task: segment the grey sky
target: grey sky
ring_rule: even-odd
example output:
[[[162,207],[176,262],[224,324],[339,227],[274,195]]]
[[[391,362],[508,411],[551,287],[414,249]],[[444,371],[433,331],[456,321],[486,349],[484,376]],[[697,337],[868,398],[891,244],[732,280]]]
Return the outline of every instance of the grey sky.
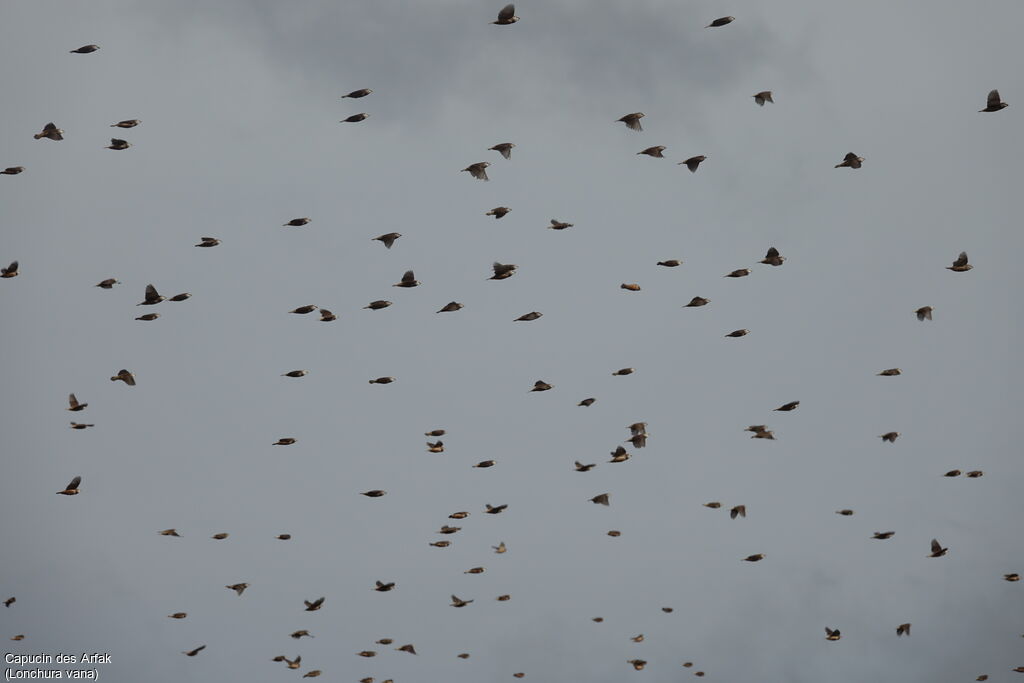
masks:
[[[0,618],[10,653],[109,651],[104,681],[279,680],[321,668],[323,681],[414,681],[591,680],[724,681],[1008,680],[1024,661],[1021,586],[1001,579],[1024,568],[1018,523],[1023,470],[1012,430],[1021,405],[1019,231],[1024,85],[1020,3],[886,2],[573,2],[517,3],[518,24],[491,27],[502,2],[184,2],[152,3],[7,3],[0,16],[4,94],[0,167],[25,165],[24,174],[0,177],[0,262],[21,261],[21,275],[1,282],[4,474],[0,481],[1,598],[19,598]],[[647,421],[651,440],[625,464],[606,463],[632,422]],[[138,308],[146,284],[192,299]],[[286,312],[308,303],[338,314],[333,324]],[[977,114],[992,87],[1012,106],[995,114]],[[444,454],[427,454],[423,431],[444,427]],[[520,266],[510,280],[487,282],[494,260]],[[50,120],[66,131],[61,143],[31,138]],[[778,440],[751,440],[742,427],[766,422]],[[641,134],[613,121],[635,110],[646,113]],[[788,260],[778,269],[756,263],[773,244]],[[944,270],[963,249],[976,267],[965,274]],[[850,150],[866,158],[861,170],[833,169]],[[76,473],[83,476],[80,496],[53,496]],[[62,411],[69,391],[91,405],[81,414]],[[488,184],[458,170],[488,160]],[[675,163],[700,153],[709,157],[695,175]],[[982,479],[942,478],[952,468],[985,470]],[[122,367],[136,373],[136,388],[107,380]],[[392,230],[403,234],[390,251],[369,239]],[[946,558],[926,558],[932,537],[951,548]],[[750,95],[768,88],[777,102],[757,108]],[[391,288],[412,267],[421,287]],[[114,135],[134,145],[122,153],[102,149]],[[324,609],[306,614],[301,601],[324,595]],[[915,321],[914,309],[934,305],[934,322]],[[299,672],[269,660],[303,655]],[[224,241],[212,250],[192,247],[205,234]],[[375,90],[363,100],[338,99],[357,87]],[[509,162],[487,147],[515,142]],[[394,301],[385,311],[361,310],[375,298]],[[738,20],[717,30],[703,27],[723,14]],[[499,222],[483,214],[498,205],[513,209]],[[372,592],[375,579],[398,582],[390,593]],[[575,224],[564,232],[545,229],[552,217]],[[111,276],[124,283],[107,292],[92,285]],[[635,155],[661,143],[666,160]],[[434,313],[452,299],[466,304],[458,313]],[[591,473],[574,473],[572,461],[600,463]],[[895,625],[910,621],[914,635],[896,640]],[[130,131],[108,126],[131,117],[144,122]],[[484,504],[510,504],[502,515],[483,515]],[[841,642],[824,641],[824,626],[842,629]],[[697,294],[713,301],[704,308],[682,309]],[[548,393],[528,393],[538,378],[555,385]],[[747,519],[727,519],[734,504],[747,505]],[[299,215],[314,219],[301,229],[281,226]],[[102,48],[86,56],[67,52],[90,42]],[[317,638],[294,641],[287,634],[305,627]],[[358,125],[338,122],[359,111],[371,116]],[[463,528],[451,537],[435,533],[446,522]],[[610,491],[609,508],[586,502]],[[241,598],[223,586],[250,582]],[[451,609],[450,593],[475,603]],[[748,266],[750,278],[721,277]],[[543,319],[512,322],[535,309]],[[195,659],[179,652],[208,644]],[[418,656],[393,651],[414,642]],[[798,399],[796,412],[771,412]]]

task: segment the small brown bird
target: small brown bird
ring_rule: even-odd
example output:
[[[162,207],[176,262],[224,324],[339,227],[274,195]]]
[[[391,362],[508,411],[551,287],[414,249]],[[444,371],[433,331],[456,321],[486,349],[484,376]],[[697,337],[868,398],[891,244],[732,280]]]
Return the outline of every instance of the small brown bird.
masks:
[[[366,306],[362,309],[379,310],[388,307],[392,305],[392,301],[382,300],[376,300],[371,302]]]
[[[212,539],[219,540],[223,540],[228,538],[229,537],[229,533],[225,533],[221,532],[223,533],[218,533],[211,536]]]
[[[957,477],[961,475],[961,471],[957,469],[956,469],[948,471],[943,475],[946,477]]]
[[[728,16],[715,19],[708,25],[704,28],[719,27],[724,26],[734,21],[736,19],[732,16]]]
[[[774,247],[770,247],[767,252],[765,258],[760,261],[760,263],[773,266],[781,266],[786,259],[785,257],[781,256],[778,250]]]
[[[515,15],[515,8],[514,4],[508,4],[501,9],[498,14],[497,20],[490,23],[500,25],[509,25],[518,21],[519,17]]]
[[[75,412],[80,411],[87,407],[89,403],[79,403],[75,395],[76,394],[71,393],[68,398],[69,406],[66,410]]]
[[[492,548],[496,554],[503,554],[507,552],[506,544],[502,540],[498,546],[492,546]]]
[[[187,617],[187,613],[183,612],[178,612],[168,615],[169,618],[178,619],[183,619]]]
[[[515,321],[531,321],[539,319],[543,314],[536,311],[531,312],[523,315],[515,319]]]
[[[0,174],[9,175],[16,175],[21,173],[26,169],[22,166],[15,166],[13,167],[8,167],[0,171]]]
[[[610,506],[609,499],[610,494],[604,493],[596,496],[588,500],[593,503],[606,506]]]
[[[70,53],[87,54],[94,52],[100,49],[99,45],[91,44],[90,45],[86,45],[73,50],[69,51]]]
[[[968,256],[966,252],[961,252],[958,258],[953,262],[952,266],[946,267],[948,269],[955,272],[965,272],[972,269],[974,267],[968,263]]]
[[[979,470],[970,471],[965,474],[966,477],[971,478],[978,478],[984,475],[983,471]]]
[[[466,518],[471,514],[467,511],[460,511],[450,514],[449,517],[451,519],[464,519]]]
[[[70,425],[72,429],[80,430],[96,426],[93,424],[79,423],[75,422],[71,422]]]
[[[508,508],[508,504],[503,504],[496,506],[492,506],[489,504],[485,504],[485,512],[488,514],[498,514]]]
[[[498,601],[507,601],[511,599],[511,598],[510,594],[504,594],[496,597],[497,602]]]
[[[880,372],[875,376],[898,376],[902,374],[900,368],[890,368]]]
[[[394,649],[397,651],[400,651],[409,653],[415,655],[417,654],[413,644],[407,644]]]
[[[207,248],[216,246],[220,244],[221,240],[211,237],[201,237],[201,242],[193,246],[198,247],[202,247]]]
[[[756,104],[763,107],[766,102],[770,103],[774,103],[772,91],[762,91],[757,93],[752,96],[754,99]]]
[[[665,613],[672,613],[675,609],[671,607],[662,607],[661,610]]]
[[[625,115],[615,122],[623,122],[629,130],[639,131],[643,131],[640,121],[646,114],[639,112],[629,114]]]
[[[108,278],[96,284],[95,286],[105,289],[112,289],[115,284],[121,284],[120,281],[113,278]]]
[[[291,534],[281,534],[275,537],[278,540],[289,540],[292,538]]]
[[[450,312],[454,312],[461,309],[465,306],[459,302],[452,301],[447,304],[435,313]]]
[[[386,495],[386,491],[382,490],[369,490],[361,493],[361,495],[368,497],[374,498],[381,497]]]
[[[948,552],[948,547],[944,549],[936,539],[932,539],[931,544],[931,554],[927,557],[940,557],[944,555]]]
[[[393,383],[397,379],[394,377],[379,377],[374,379],[369,380],[369,384],[388,384]]]
[[[588,407],[592,405],[592,404],[596,402],[596,398],[591,397],[583,400],[576,405],[579,407]]]
[[[574,224],[560,221],[556,219],[550,219],[550,225],[547,227],[550,229],[559,230],[563,230],[574,226]]]
[[[622,368],[612,373],[612,376],[624,376],[632,374],[636,371],[634,368]]]
[[[319,308],[315,305],[304,305],[290,311],[288,313],[302,315],[310,313]]]
[[[488,162],[476,162],[461,170],[464,172],[469,172],[472,177],[479,180],[488,181],[489,179],[486,172],[486,168],[491,164]]]
[[[496,460],[486,460],[476,463],[471,467],[478,468],[488,468],[492,467],[496,464]]]
[[[747,268],[743,268],[732,271],[723,277],[736,278],[744,277],[749,275],[751,271]]]
[[[847,168],[857,169],[861,168],[864,158],[858,156],[854,153],[851,152],[846,154],[843,161],[835,166],[836,168],[849,167]]]
[[[24,640],[26,636],[23,634],[19,634],[10,638],[10,640],[15,641],[20,641]]]
[[[439,440],[439,441],[432,443],[427,441],[428,452],[435,453],[439,453],[444,452],[444,446],[443,442]]]
[[[753,562],[757,562],[762,560],[767,556],[763,554],[758,554],[750,555],[742,559],[742,561]]]
[[[511,151],[516,145],[507,141],[506,143],[500,143],[496,145],[489,148],[488,147],[489,151],[496,151],[500,153],[505,159],[510,159],[511,155]]]
[[[984,112],[993,112],[998,111],[1009,106],[1008,104],[1002,101],[998,90],[995,89],[990,91],[987,97],[987,106],[983,110],[979,110],[979,113]]]
[[[124,150],[132,146],[130,143],[123,139],[111,138],[111,144],[104,149],[118,150],[116,151]]]
[[[988,675],[982,674],[984,675],[980,675],[974,680],[979,681],[987,681],[989,677]]]
[[[371,239],[371,241],[380,241],[388,250],[392,247],[396,240],[403,236],[399,233],[395,232],[390,232]]]
[[[337,315],[330,311],[331,310],[320,308],[320,322],[329,322],[337,320]]]
[[[389,638],[382,638],[374,642],[377,644],[385,645],[389,645],[393,643],[393,639]]]
[[[448,547],[451,543],[448,541],[443,540],[429,543],[430,546],[442,548]]]
[[[445,525],[441,527],[438,533],[446,535],[457,533],[462,527],[454,527]]]
[[[633,668],[638,671],[643,670],[647,663],[645,660],[639,659],[634,659],[630,660],[626,660],[633,666]]]
[[[642,448],[646,446],[646,441],[649,435],[645,433],[636,433],[630,438],[625,441],[632,444],[636,448]]]
[[[145,289],[144,301],[136,305],[154,305],[164,301],[166,297],[160,295],[152,284],[148,284]]]
[[[725,337],[736,338],[745,336],[749,334],[749,330],[745,329],[739,329],[731,332],[725,335]]]
[[[640,155],[645,155],[656,158],[665,158],[662,152],[667,148],[661,144],[657,146],[649,147],[635,154]]]
[[[612,463],[616,463],[623,462],[629,459],[631,456],[624,447],[618,446],[615,451],[610,452],[612,459],[608,462]]]
[[[359,89],[351,92],[345,95],[341,96],[341,98],[352,98],[356,99],[365,97],[374,91],[370,89]]]
[[[461,653],[457,655],[457,657],[464,660],[470,658],[471,655],[468,653]]]
[[[1016,582],[1020,580],[1020,576],[1017,572],[1003,575],[1004,580],[1010,582]]]
[[[493,216],[497,219],[500,219],[509,213],[511,209],[507,207],[502,206],[500,207],[496,207],[484,214],[488,216]]]
[[[354,123],[364,121],[370,115],[366,113],[359,113],[350,116],[339,122],[347,122]]]
[[[655,264],[659,266],[670,267],[676,267],[682,264],[682,261],[678,259],[668,259],[670,260],[660,261]]]
[[[925,306],[915,310],[916,317],[919,321],[932,320],[933,306]]]
[[[158,313],[149,313],[135,318],[136,321],[152,321],[158,319],[161,315]]]
[[[553,386],[541,380],[537,380],[534,385],[530,392],[540,392],[547,391],[553,388]]]
[[[190,657],[194,657],[195,656],[204,649],[206,648],[206,645],[202,645],[190,651],[184,651],[183,653]]]
[[[16,602],[16,597],[12,596],[4,601],[4,604],[5,608],[9,608],[10,606]]]
[[[116,375],[110,378],[111,381],[122,381],[129,386],[135,386],[136,382],[132,373],[125,369],[121,369]]]
[[[171,529],[167,529],[157,532],[161,535],[166,536],[181,537],[179,533],[173,528],[169,528]]]
[[[596,623],[601,623],[605,620],[604,619],[603,617],[596,617],[592,618],[592,621]]]
[[[33,138],[37,139],[46,138],[51,140],[58,141],[63,140],[63,130],[58,128],[54,123],[50,122],[45,125],[40,133],[35,134]]]
[[[746,516],[746,510],[745,505],[738,505],[730,509],[730,518],[735,520],[738,516],[745,518]]]
[[[247,583],[236,583],[238,584],[228,585],[224,587],[235,591],[238,596],[241,596],[245,590],[251,585]]]
[[[640,285],[635,283],[622,283],[619,288],[634,292],[638,291],[642,291]]]
[[[281,376],[284,376],[292,378],[299,378],[303,377],[308,374],[308,370],[294,370],[282,374]]]
[[[79,487],[82,479],[81,476],[75,476],[65,488],[65,489],[56,493],[59,495],[77,495],[79,492]]]
[[[607,533],[608,536],[613,537],[617,537],[621,536],[621,532],[617,530],[609,530]]]
[[[321,676],[322,671],[318,669],[312,670],[304,674],[301,678],[312,678]]]
[[[132,128],[140,125],[142,121],[137,119],[135,120],[123,120],[111,125],[110,127],[126,128]]]
[[[713,501],[711,502],[703,503],[702,505],[709,508],[714,509],[718,509],[722,507],[722,504],[718,501]]]
[[[292,219],[283,225],[283,227],[300,227],[310,223],[312,219],[308,217],[301,217]]]
[[[889,531],[885,532],[874,532],[872,539],[875,540],[886,540],[890,538],[894,535],[895,531]]]
[[[379,592],[389,592],[395,588],[395,582],[383,582],[379,580],[376,580],[373,590]]]
[[[513,673],[513,677],[521,679],[521,678],[525,677],[525,673],[523,672],[516,672],[518,673]]]
[[[485,569],[484,567],[474,567],[470,569],[465,571],[464,570],[464,574],[479,574],[484,573]]]
[[[167,300],[171,302],[182,302],[192,297],[191,293],[181,293],[168,298]]]
[[[855,511],[851,509],[842,509],[835,511],[835,513],[842,516],[851,516],[855,514]]]
[[[840,631],[837,629],[833,630],[828,627],[825,627],[826,636],[826,640],[833,641],[838,641],[841,637]]]
[[[691,301],[683,307],[699,307],[704,306],[710,303],[710,299],[698,296],[696,296],[691,299]]]
[[[708,157],[704,155],[697,155],[689,158],[677,164],[678,165],[686,165],[689,170],[693,173],[695,173],[702,162],[706,160]]]
[[[751,425],[747,427],[742,431],[747,431],[757,433],[768,431],[766,425]]]
[[[778,411],[786,412],[794,410],[800,405],[800,401],[791,401],[793,402],[786,403],[773,410]]]
[[[896,627],[897,636],[899,637],[905,635],[909,636],[911,628],[911,623],[903,623]]]
[[[580,472],[587,472],[596,467],[596,463],[594,464],[583,464],[578,461],[574,461],[575,471]]]
[[[459,598],[453,594],[451,597],[452,601],[451,606],[459,608],[463,607],[475,601],[473,600],[463,600]]]
[[[421,283],[415,279],[414,272],[413,270],[408,270],[403,275],[400,281],[392,286],[396,287],[409,288],[418,286]]]
[[[647,422],[637,422],[631,424],[627,426],[627,428],[633,436],[640,435],[642,434],[646,436]]]
[[[879,436],[884,441],[882,442],[894,443],[896,439],[900,436],[900,432],[891,431]]]
[[[511,264],[502,264],[498,262],[494,262],[492,265],[493,273],[491,280],[500,280],[509,278],[514,274],[518,267],[517,265]]]

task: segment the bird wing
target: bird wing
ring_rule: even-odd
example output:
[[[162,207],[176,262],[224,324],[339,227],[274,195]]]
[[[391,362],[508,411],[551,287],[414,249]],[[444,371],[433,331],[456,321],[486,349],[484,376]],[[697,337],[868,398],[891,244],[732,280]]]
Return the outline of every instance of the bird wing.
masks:
[[[145,298],[146,302],[158,299],[160,295],[152,284],[147,284],[145,291]]]
[[[961,252],[958,258],[954,261],[953,266],[956,267],[960,267],[968,264],[968,257],[966,252]]]
[[[933,553],[938,552],[942,550],[941,544],[936,539],[932,539],[931,544],[931,549]]]
[[[408,283],[410,284],[415,282],[414,272],[411,270],[404,272],[401,281],[403,284]]]
[[[1001,103],[1001,98],[998,90],[993,89],[988,95],[987,98],[987,103],[988,107],[992,107],[997,106]]]
[[[71,481],[66,488],[66,490],[72,490],[77,489],[81,482],[81,476],[75,476]]]
[[[515,10],[514,4],[508,4],[501,9],[498,14],[498,21],[504,22],[510,20],[514,16]]]

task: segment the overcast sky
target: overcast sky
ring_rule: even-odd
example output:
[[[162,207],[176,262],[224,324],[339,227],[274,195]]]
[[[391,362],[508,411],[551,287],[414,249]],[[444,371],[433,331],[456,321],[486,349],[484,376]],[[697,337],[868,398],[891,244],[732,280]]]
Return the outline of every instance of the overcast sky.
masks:
[[[0,598],[18,597],[0,616],[7,653],[109,652],[99,676],[110,683],[296,679],[318,668],[324,681],[512,681],[685,681],[737,681],[1010,680],[1024,660],[1024,586],[1001,577],[1024,569],[1020,524],[1024,469],[1014,428],[1022,403],[1020,250],[1024,5],[1016,1],[772,2],[554,0],[517,4],[518,24],[491,26],[501,5],[464,0],[282,3],[269,1],[72,2],[7,2],[0,14],[3,109],[0,167],[25,166],[23,174],[0,176],[0,261],[20,261],[20,276],[1,281],[4,475],[0,478]],[[648,422],[649,443],[624,464],[606,463],[634,421]],[[147,284],[191,299],[137,308]],[[287,312],[310,303],[335,312],[335,323]],[[444,427],[444,454],[427,453],[425,431]],[[493,260],[520,266],[513,278],[489,282]],[[65,131],[61,142],[32,139],[49,120]],[[961,274],[944,269],[965,249],[975,269]],[[645,112],[639,134],[614,121],[629,112]],[[979,114],[994,87],[1011,107]],[[757,263],[773,245],[788,259],[781,268]],[[765,423],[777,440],[751,439],[744,426]],[[862,169],[833,169],[849,151],[865,158]],[[80,496],[54,496],[75,475],[83,476]],[[459,169],[490,161],[486,184]],[[107,380],[122,367],[135,373],[137,387]],[[403,235],[390,250],[370,238],[395,230]],[[980,479],[942,477],[950,469],[985,471]],[[947,557],[928,558],[932,537],[950,548]],[[114,135],[133,144],[124,152],[102,149]],[[391,288],[411,268],[420,287]],[[758,107],[751,95],[771,89],[776,103]],[[696,174],[676,162],[707,154]],[[510,161],[487,147],[515,142]],[[66,413],[69,391],[90,406]],[[212,249],[193,248],[202,235],[223,240]],[[271,658],[303,656],[297,672]],[[305,613],[302,602],[323,596],[323,609]],[[635,154],[665,144],[665,160]],[[483,214],[498,205],[512,209],[501,221]],[[551,218],[574,223],[567,231],[546,230]],[[108,126],[124,118],[143,122],[129,131]],[[397,582],[393,592],[372,592],[376,580]],[[380,312],[362,309],[377,298],[394,302]],[[375,91],[364,99],[339,99],[360,87]],[[914,319],[923,305],[934,306],[934,321]],[[737,20],[724,28],[704,28],[724,14]],[[841,629],[842,641],[826,642],[824,626]],[[122,282],[110,291],[92,286],[108,277]],[[241,598],[224,585],[249,582]],[[476,602],[452,609],[450,594]],[[609,492],[608,508],[587,501]],[[711,305],[683,309],[697,295]],[[721,277],[748,266],[749,278]],[[577,474],[573,460],[598,466]],[[466,308],[437,314],[451,300]],[[68,54],[94,42],[99,52]]]

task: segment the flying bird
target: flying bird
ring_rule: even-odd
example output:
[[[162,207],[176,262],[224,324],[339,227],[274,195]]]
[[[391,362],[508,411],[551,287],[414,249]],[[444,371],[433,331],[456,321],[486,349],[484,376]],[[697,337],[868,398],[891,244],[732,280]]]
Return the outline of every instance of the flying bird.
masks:
[[[226,533],[221,532],[223,533],[218,533],[211,536],[211,539],[218,540],[224,540],[228,538],[230,534]]]
[[[623,283],[619,286],[622,289],[635,292],[637,291],[641,291],[640,285],[636,283]]]
[[[104,149],[119,150],[117,151],[128,149],[132,144],[123,139],[111,138],[111,144]]]
[[[312,219],[308,217],[301,217],[292,219],[283,225],[283,227],[300,227],[310,223]]]
[[[915,310],[916,317],[919,321],[932,320],[933,306],[925,306]]]
[[[485,504],[485,512],[488,514],[498,514],[508,508],[508,504],[503,504],[496,506],[492,506],[489,504]]]
[[[543,314],[537,311],[533,311],[517,318],[513,321],[531,321],[539,319]]]
[[[854,510],[850,509],[842,509],[835,511],[835,515],[836,514],[843,516],[851,516],[855,514]]]
[[[632,368],[622,368],[612,373],[612,376],[626,376],[634,373],[636,369]]]
[[[88,54],[96,51],[100,49],[100,46],[94,44],[90,44],[77,48],[68,52],[72,53],[83,54]]]
[[[961,471],[957,469],[956,469],[948,471],[943,475],[946,477],[957,477],[961,475]]]
[[[236,584],[224,586],[228,589],[234,590],[238,596],[241,596],[245,590],[251,585],[247,583],[238,583]]]
[[[563,230],[574,226],[574,224],[560,221],[556,219],[550,219],[550,225],[547,227],[550,229],[559,230]]]
[[[196,247],[201,247],[205,248],[214,247],[220,244],[221,240],[211,237],[201,237],[201,242],[194,245]]]
[[[191,293],[181,293],[167,298],[167,301],[174,302],[182,302],[192,297]]]
[[[710,299],[705,298],[698,296],[694,296],[689,303],[683,307],[699,307],[704,306],[710,303]]]
[[[682,261],[678,259],[670,259],[665,261],[660,261],[655,264],[659,266],[670,267],[676,267],[681,265]]]
[[[730,510],[730,518],[735,520],[738,516],[745,518],[746,516],[746,510],[745,505],[737,505]]]
[[[749,330],[745,329],[739,329],[731,332],[723,336],[727,337],[736,338],[745,336],[749,334]]]
[[[397,379],[394,377],[379,377],[374,379],[369,380],[369,384],[388,384],[393,383]]]
[[[895,531],[888,531],[884,532],[874,532],[872,539],[875,540],[886,540],[890,538],[894,535]]]
[[[474,468],[488,468],[492,467],[496,464],[496,460],[485,460],[477,463],[472,466]]]
[[[955,272],[965,272],[972,269],[974,267],[968,263],[968,256],[966,252],[961,252],[957,259],[953,262],[952,266],[946,268]]]
[[[394,649],[397,651],[401,651],[415,655],[417,654],[415,648],[413,644],[407,644]]]
[[[289,313],[294,314],[298,314],[302,315],[310,313],[313,311],[318,309],[318,306],[314,305],[304,305],[291,310]]]
[[[489,148],[488,147],[489,151],[496,151],[500,153],[505,159],[510,159],[511,155],[511,151],[516,145],[507,141],[506,143],[500,143],[496,145]]]
[[[540,392],[547,391],[553,388],[553,386],[541,380],[537,380],[534,385],[530,392]]]
[[[944,548],[941,545],[936,539],[932,539],[931,544],[931,552],[929,556],[927,556],[932,558],[944,556],[948,551],[948,547]]]
[[[181,537],[179,533],[173,528],[169,528],[171,529],[167,529],[159,531],[158,534],[164,536]]]
[[[625,115],[615,122],[623,122],[629,130],[639,131],[643,131],[640,121],[646,114],[639,112],[629,114]]]
[[[305,611],[315,611],[320,610],[325,600],[325,597],[321,597],[313,601],[304,600]]]
[[[493,274],[490,280],[501,280],[509,278],[514,274],[518,267],[517,265],[511,264],[502,264],[499,262],[495,262],[492,264]]]
[[[605,493],[592,497],[594,498],[589,499],[592,503],[608,506],[610,505],[609,500],[610,493]]]
[[[436,312],[437,313],[458,311],[464,307],[463,304],[453,301],[447,304]]]
[[[136,305],[154,305],[163,301],[167,298],[161,295],[160,295],[152,284],[148,284],[145,289],[144,301]]]
[[[370,241],[380,241],[388,249],[390,249],[397,239],[403,236],[399,233],[395,232],[387,233],[374,238]]]
[[[662,145],[655,146],[649,147],[636,153],[638,155],[645,155],[656,158],[665,158],[662,152],[667,148]]]
[[[507,551],[507,547],[503,541],[497,546],[492,546],[492,548],[496,554],[503,554]]]
[[[158,319],[161,315],[158,313],[149,313],[135,318],[136,321],[152,321]]]
[[[190,657],[194,657],[195,656],[204,649],[206,648],[206,645],[202,645],[190,651],[183,651],[183,653]]]
[[[115,284],[121,284],[120,281],[113,278],[108,278],[96,284],[95,286],[100,288],[107,289],[112,289]]]
[[[485,169],[491,164],[485,161],[483,162],[478,162],[470,165],[462,170],[462,172],[469,172],[472,177],[480,180],[487,181],[489,180]]]
[[[110,378],[111,381],[122,381],[129,386],[135,386],[136,382],[132,373],[126,369],[122,369],[115,375]]]
[[[58,128],[53,122],[48,122],[43,128],[41,132],[34,135],[35,139],[45,138],[56,141],[63,140],[63,130]]]
[[[413,270],[408,270],[403,275],[400,281],[392,286],[396,286],[394,287],[410,288],[418,286],[421,283],[415,279],[414,272]]]
[[[451,606],[459,608],[463,607],[475,601],[473,600],[463,600],[459,598],[453,594],[451,597],[452,601]]]
[[[386,495],[386,491],[377,489],[379,490],[370,490],[360,493],[367,497],[375,498],[380,497]]]
[[[995,89],[990,91],[987,97],[987,105],[983,110],[979,110],[979,112],[993,112],[998,111],[1009,106],[1008,104],[1002,101],[998,90]]]
[[[134,120],[123,120],[109,126],[112,127],[116,127],[126,129],[135,127],[141,124],[141,120],[136,119]]]
[[[26,169],[22,166],[15,166],[13,167],[8,167],[0,171],[0,174],[7,175],[16,175],[21,173]]]
[[[800,405],[800,401],[793,401],[784,404],[773,410],[778,411],[786,412],[794,410]]]
[[[752,96],[754,99],[756,104],[763,107],[766,102],[770,103],[774,103],[772,95],[772,91],[762,91],[757,93]]]
[[[344,122],[355,123],[363,121],[370,115],[366,113],[359,113],[350,116],[339,122]]]
[[[891,431],[879,436],[884,441],[882,442],[894,443],[899,436],[900,436],[900,432]]]
[[[706,160],[708,157],[704,155],[697,155],[689,158],[677,164],[678,165],[686,165],[689,170],[693,173],[695,173],[702,162]]]
[[[588,407],[595,403],[596,399],[592,397],[583,400],[576,405],[579,407]]]
[[[738,278],[747,276],[751,273],[750,269],[743,268],[741,269],[734,270],[724,276],[725,277],[734,278]]]
[[[846,154],[843,161],[835,166],[836,168],[849,167],[847,168],[860,169],[865,158],[857,156],[855,153],[851,152]]]
[[[282,374],[281,376],[284,376],[292,378],[299,378],[303,377],[308,374],[308,370],[294,370]]]
[[[515,8],[514,4],[508,4],[501,9],[498,14],[497,20],[490,23],[500,25],[509,25],[518,21],[519,17],[515,15]]]
[[[75,476],[63,490],[55,493],[59,495],[77,495],[79,492],[79,487],[82,479],[81,476]]]
[[[903,623],[896,627],[897,636],[910,635],[911,623]]]
[[[341,98],[352,98],[356,99],[364,97],[372,93],[374,91],[370,89],[359,89],[351,92],[345,95],[341,96]]]
[[[583,464],[578,461],[574,461],[575,471],[580,472],[587,472],[596,467],[596,464]]]
[[[509,213],[511,209],[510,208],[501,206],[502,207],[496,207],[485,213],[485,215],[489,216],[493,216],[497,219],[500,219]]]
[[[93,428],[94,424],[87,424],[83,423],[71,422],[70,424],[72,429],[80,430],[85,429],[92,426]]]
[[[385,300],[376,300],[362,308],[373,310],[379,310],[391,306],[392,302]]]
[[[898,376],[902,374],[900,368],[889,368],[891,369],[886,369],[878,373],[877,372],[877,376]]]
[[[760,261],[760,263],[773,266],[781,266],[786,259],[785,257],[781,256],[778,250],[774,247],[770,247],[767,252],[765,258]]]
[[[833,630],[828,627],[825,627],[826,636],[826,640],[833,641],[838,641],[841,637],[840,631],[837,629]]]
[[[69,406],[67,410],[74,412],[80,411],[87,407],[89,403],[80,403],[76,398],[75,394],[71,393],[68,398]]]
[[[4,601],[4,604],[5,608],[9,608],[10,606],[16,602],[16,597],[12,596]]]
[[[726,25],[734,21],[736,17],[728,16],[715,19],[708,25],[704,28],[717,27],[721,27]]]
[[[178,612],[168,615],[168,618],[179,619],[183,619],[187,617],[187,613],[183,612]]]
[[[741,559],[744,561],[751,562],[757,562],[762,560],[766,557],[765,554],[754,554]]]

